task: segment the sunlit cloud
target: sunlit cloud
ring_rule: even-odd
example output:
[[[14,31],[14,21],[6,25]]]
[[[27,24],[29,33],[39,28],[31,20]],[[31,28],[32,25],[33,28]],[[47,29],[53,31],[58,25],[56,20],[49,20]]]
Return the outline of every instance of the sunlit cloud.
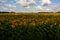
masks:
[[[38,10],[42,10],[42,7],[40,6],[36,6],[35,9]]]
[[[48,5],[52,3],[51,0],[41,0],[41,5],[48,4]]]

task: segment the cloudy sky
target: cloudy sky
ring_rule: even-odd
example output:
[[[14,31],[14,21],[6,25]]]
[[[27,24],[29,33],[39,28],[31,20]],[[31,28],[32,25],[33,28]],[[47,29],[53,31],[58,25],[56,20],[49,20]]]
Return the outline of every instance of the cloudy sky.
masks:
[[[52,11],[53,12],[60,11],[60,0],[0,0],[0,11],[4,11],[4,12],[8,11],[9,13],[9,11],[22,12],[51,12]]]

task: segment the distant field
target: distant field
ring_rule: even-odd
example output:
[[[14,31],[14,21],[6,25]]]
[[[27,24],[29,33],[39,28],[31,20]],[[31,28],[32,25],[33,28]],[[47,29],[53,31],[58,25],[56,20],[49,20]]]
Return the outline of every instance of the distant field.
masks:
[[[5,39],[8,40],[15,40],[13,39],[18,40],[60,40],[60,13],[0,13],[0,39],[5,40]]]
[[[60,13],[54,12],[41,12],[37,13],[39,12],[35,13],[34,12],[28,13],[29,12],[25,13],[21,12],[22,13],[13,13],[9,12],[11,13],[0,13],[0,15],[37,15],[35,14],[40,15],[60,15]]]

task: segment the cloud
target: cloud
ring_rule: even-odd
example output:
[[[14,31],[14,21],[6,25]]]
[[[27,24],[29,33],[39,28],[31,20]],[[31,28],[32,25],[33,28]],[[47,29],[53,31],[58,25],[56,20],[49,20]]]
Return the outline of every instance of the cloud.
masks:
[[[60,11],[60,5],[53,5],[52,8],[52,10],[56,12],[59,11]]]
[[[50,0],[13,0],[10,2],[6,0],[0,0],[0,11],[27,11],[31,12],[34,11],[39,12],[37,11],[41,12],[39,11],[43,12],[41,11],[45,12],[43,11],[47,12],[46,11],[48,12],[55,11],[60,11],[60,5],[56,5],[60,3],[55,4],[57,3],[54,3]],[[3,2],[4,2],[4,3],[3,4]],[[16,3],[15,4],[15,2],[16,2]],[[50,4],[51,4],[51,5],[50,6]],[[20,9],[19,10],[19,8],[20,8]]]
[[[42,7],[40,6],[36,6],[35,9],[38,10],[42,10]]]
[[[36,3],[35,0],[29,0],[29,4],[35,4]]]
[[[35,6],[35,11],[40,12],[51,12],[55,10],[51,9],[54,7],[48,6]]]
[[[16,5],[9,4],[5,4],[5,7],[8,8],[9,11],[15,11],[16,9]]]
[[[11,4],[3,4],[5,5],[0,7],[0,11],[15,11],[16,10],[16,6]]]
[[[0,0],[0,3],[4,2],[4,0]]]
[[[48,4],[48,5],[52,3],[50,0],[41,0],[41,5]]]
[[[23,6],[27,6],[27,4],[26,0],[15,0],[16,2],[17,3]]]
[[[12,8],[16,8],[16,6],[11,4],[4,4],[5,7]]]
[[[0,11],[4,11],[4,12],[8,11],[8,8],[2,7],[0,7]]]
[[[31,8],[29,7],[31,6],[28,6],[24,8],[28,9]]]
[[[29,7],[31,3],[32,4],[35,4],[35,0],[27,0],[29,1],[25,0],[15,0],[16,2],[17,3],[24,7]]]

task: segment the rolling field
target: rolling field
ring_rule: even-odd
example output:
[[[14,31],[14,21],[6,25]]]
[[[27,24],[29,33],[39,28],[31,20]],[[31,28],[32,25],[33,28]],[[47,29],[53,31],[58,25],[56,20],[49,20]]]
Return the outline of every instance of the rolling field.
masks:
[[[60,40],[60,13],[28,13],[30,14],[26,13],[19,13],[21,14],[17,13],[14,13],[10,14],[12,13],[7,14],[9,13],[2,14],[1,12],[0,17],[0,39],[3,40]]]

